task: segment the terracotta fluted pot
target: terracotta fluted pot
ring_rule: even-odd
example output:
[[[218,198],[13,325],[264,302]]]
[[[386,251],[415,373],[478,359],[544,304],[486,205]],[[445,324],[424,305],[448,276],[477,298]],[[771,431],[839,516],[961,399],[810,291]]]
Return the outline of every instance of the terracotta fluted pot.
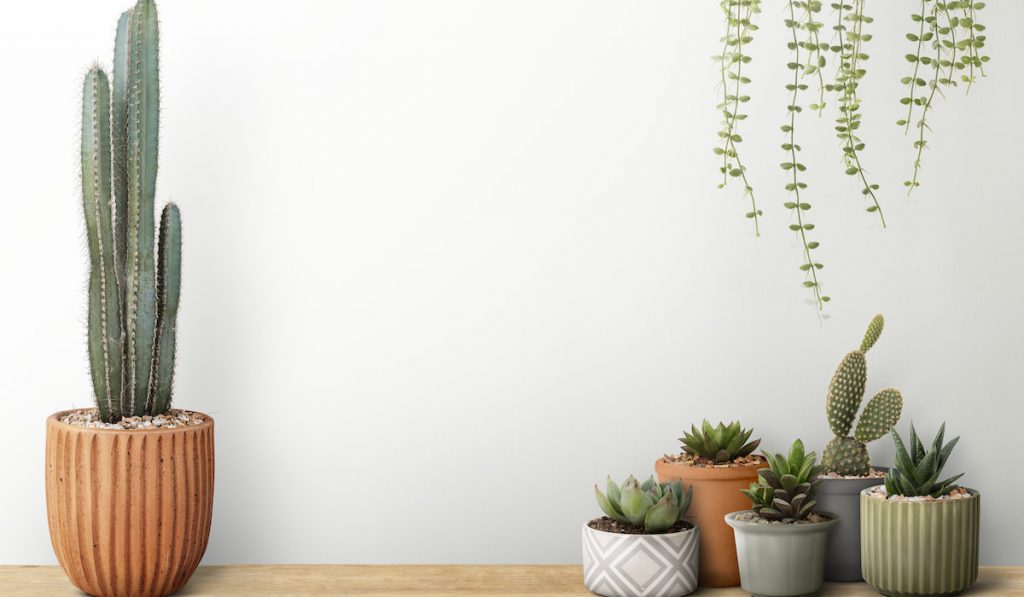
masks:
[[[693,498],[685,519],[696,524],[701,532],[699,563],[699,585],[706,587],[726,587],[740,585],[740,578],[733,530],[725,522],[725,514],[751,507],[749,499],[739,491],[757,480],[758,470],[769,466],[763,459],[756,463],[743,466],[721,467],[699,467],[670,462],[662,458],[654,464],[660,483],[680,479],[684,485],[693,487]]]
[[[72,583],[84,592],[100,597],[157,597],[171,594],[186,584],[198,566],[206,549],[212,516],[214,476],[214,422],[205,414],[203,424],[166,429],[122,430],[97,429],[60,423],[61,412],[48,417],[46,436],[46,495],[50,536],[58,561]]]

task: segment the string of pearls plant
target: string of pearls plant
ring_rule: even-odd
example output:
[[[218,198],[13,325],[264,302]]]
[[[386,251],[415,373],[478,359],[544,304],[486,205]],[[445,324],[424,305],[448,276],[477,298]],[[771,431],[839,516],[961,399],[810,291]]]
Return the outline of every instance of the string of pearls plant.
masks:
[[[903,183],[910,193],[920,185],[923,151],[928,147],[926,132],[930,130],[927,118],[941,87],[954,87],[958,85],[956,74],[960,71],[959,81],[965,83],[967,93],[976,79],[976,71],[984,77],[984,65],[990,58],[982,53],[985,44],[984,25],[977,22],[977,12],[985,7],[985,3],[968,0],[941,2],[934,0],[921,0],[919,11],[910,16],[917,29],[905,35],[915,46],[915,53],[904,56],[913,66],[912,74],[900,80],[910,91],[899,101],[908,108],[906,117],[897,121],[898,125],[904,127],[905,134],[909,134],[912,122],[917,131],[913,145],[916,154],[911,178]],[[914,122],[915,107],[919,109],[919,118]],[[931,75],[925,74],[931,68]]]
[[[720,63],[721,79],[721,101],[716,107],[723,115],[722,127],[719,132],[720,144],[714,147],[714,153],[722,157],[720,189],[726,187],[730,178],[739,178],[743,184],[744,196],[749,197],[751,206],[745,217],[753,220],[756,236],[760,236],[759,219],[763,212],[757,206],[753,188],[749,181],[737,147],[743,138],[737,131],[738,122],[747,118],[747,114],[739,112],[740,105],[748,102],[751,98],[743,93],[743,86],[750,83],[751,79],[743,74],[743,66],[751,61],[751,57],[745,53],[745,46],[752,41],[752,33],[757,30],[757,25],[752,22],[753,16],[760,12],[760,0],[722,0],[719,5],[725,16],[725,33],[721,39],[723,46],[722,53],[714,58]]]
[[[882,227],[886,227],[885,219],[875,192],[880,186],[869,182],[861,162],[860,155],[866,143],[856,134],[861,125],[860,102],[857,91],[860,80],[867,74],[861,63],[870,57],[863,51],[863,44],[871,40],[871,34],[863,33],[863,25],[872,23],[873,19],[864,14],[864,0],[853,0],[852,4],[845,2],[833,4],[837,17],[836,32],[837,44],[831,48],[836,53],[838,66],[835,82],[830,88],[837,92],[839,113],[835,129],[842,145],[845,174],[852,176],[858,176],[862,185],[862,194],[873,202],[865,209],[869,212],[878,214]]]
[[[862,160],[865,143],[861,137],[862,101],[858,89],[866,74],[865,63],[869,58],[864,46],[873,39],[864,29],[875,20],[865,13],[866,0],[832,0],[833,40],[822,41],[824,25],[819,19],[824,0],[787,0],[783,10],[790,56],[786,67],[792,74],[785,86],[788,93],[787,116],[781,129],[785,136],[782,148],[787,157],[780,165],[786,176],[785,188],[789,196],[783,205],[791,214],[789,229],[796,234],[801,250],[802,285],[813,292],[813,302],[820,312],[831,299],[823,290],[819,272],[825,267],[814,255],[820,244],[809,236],[816,226],[807,219],[811,204],[807,199],[806,166],[798,157],[803,147],[798,143],[797,122],[802,111],[801,94],[811,88],[805,80],[814,78],[816,98],[807,106],[820,116],[826,109],[826,93],[835,93],[836,104],[835,131],[840,143],[845,174],[858,178],[868,213],[877,214],[882,228],[887,226],[877,192],[881,186],[870,179]],[[985,27],[977,18],[986,3],[975,0],[919,0],[920,6],[911,16],[915,29],[905,35],[914,45],[914,51],[904,56],[914,70],[900,81],[908,89],[900,101],[906,108],[906,115],[897,121],[907,135],[915,128],[913,173],[903,184],[911,192],[920,185],[924,149],[928,148],[929,114],[942,90],[963,84],[966,94],[984,73],[990,58],[985,53]],[[720,65],[720,100],[716,107],[723,116],[714,153],[721,158],[719,188],[725,188],[734,177],[740,181],[751,208],[744,216],[753,220],[755,235],[760,236],[762,216],[738,148],[743,139],[737,128],[748,116],[739,109],[751,100],[745,89],[752,81],[743,68],[753,60],[748,48],[758,27],[752,20],[761,13],[761,0],[719,0],[725,24],[721,53],[713,57]],[[825,83],[827,55],[835,57],[835,75],[831,82]]]
[[[796,139],[796,117],[803,111],[798,102],[800,93],[808,89],[808,85],[802,82],[802,76],[821,71],[809,63],[805,65],[801,63],[801,47],[812,54],[811,47],[818,51],[816,39],[816,29],[813,25],[813,3],[800,0],[788,0],[788,15],[784,22],[792,35],[787,44],[792,56],[787,68],[793,73],[792,80],[785,85],[790,94],[790,102],[787,108],[787,121],[780,128],[787,138],[781,147],[787,154],[786,160],[779,165],[789,174],[791,180],[784,185],[794,200],[783,203],[785,207],[793,212],[796,222],[789,225],[790,230],[796,233],[801,243],[803,263],[799,267],[805,274],[804,286],[812,290],[819,311],[831,297],[822,294],[817,272],[825,266],[813,258],[812,251],[818,248],[818,242],[808,240],[808,233],[816,227],[808,221],[806,212],[813,206],[802,198],[801,191],[806,190],[807,184],[800,180],[800,173],[806,171],[806,165],[800,162],[797,154],[802,150]],[[796,13],[798,8],[807,13],[804,20],[798,20]],[[797,34],[801,31],[806,32],[806,40],[800,41]]]

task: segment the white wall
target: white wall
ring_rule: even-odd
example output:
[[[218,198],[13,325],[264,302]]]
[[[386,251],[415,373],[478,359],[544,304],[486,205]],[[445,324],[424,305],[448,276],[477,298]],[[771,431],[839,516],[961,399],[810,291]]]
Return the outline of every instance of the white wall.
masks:
[[[647,474],[692,420],[740,418],[779,451],[798,435],[818,450],[828,438],[823,406],[826,384],[843,353],[855,347],[871,314],[884,311],[889,326],[870,358],[869,389],[898,385],[907,398],[902,430],[912,419],[929,435],[943,419],[962,439],[948,467],[984,493],[983,562],[1022,565],[1019,466],[1024,316],[1020,116],[1023,3],[989,2],[990,74],[965,98],[957,92],[936,107],[922,188],[908,199],[900,187],[913,161],[911,141],[896,127],[912,3],[874,3],[869,75],[863,85],[866,157],[891,226],[883,232],[864,210],[857,183],[843,175],[830,119],[800,118],[824,282],[834,299],[820,323],[800,284],[798,249],[786,226],[779,126],[785,113],[786,53],[781,2],[767,0],[749,71],[755,80],[743,148],[765,211],[763,237],[754,239],[738,190],[717,191],[715,65],[721,19],[715,2],[511,1],[212,2],[163,0],[163,116],[159,202],[173,198],[182,207],[186,245],[176,404],[209,412],[217,419],[218,478],[214,527],[206,562],[579,562],[578,525],[597,513],[590,486],[605,475]],[[0,437],[0,563],[51,563],[43,494],[43,422],[50,412],[91,402],[84,339],[86,261],[79,209],[77,156],[80,78],[94,58],[109,63],[116,18],[128,0],[3,4],[0,10],[0,199],[0,361],[3,420]],[[870,447],[878,462],[890,460],[885,438]]]

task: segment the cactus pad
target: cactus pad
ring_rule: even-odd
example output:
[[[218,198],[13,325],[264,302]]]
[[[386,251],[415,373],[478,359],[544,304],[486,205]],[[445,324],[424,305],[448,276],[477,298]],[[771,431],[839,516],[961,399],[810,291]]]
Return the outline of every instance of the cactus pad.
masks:
[[[878,392],[866,405],[858,421],[854,437],[859,441],[865,443],[873,441],[888,433],[895,425],[900,417],[903,403],[900,391],[894,388],[887,388]]]
[[[881,314],[877,314],[870,322],[861,344],[860,351],[865,353],[869,351],[871,347],[875,344],[881,334],[884,327],[884,318]]]
[[[870,470],[869,456],[865,444],[851,437],[835,437],[824,447],[822,461],[827,470],[843,475],[852,476],[860,476],[868,474]]]
[[[826,407],[829,424],[832,431],[838,438],[848,435],[863,398],[866,382],[866,361],[864,353],[860,351],[852,351],[845,356],[835,372],[830,383],[827,400]]]

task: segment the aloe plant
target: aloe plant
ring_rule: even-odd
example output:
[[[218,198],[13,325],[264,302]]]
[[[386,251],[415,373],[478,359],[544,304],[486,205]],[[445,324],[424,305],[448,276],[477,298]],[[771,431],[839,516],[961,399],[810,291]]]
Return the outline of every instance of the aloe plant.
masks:
[[[159,137],[159,71],[157,10],[153,0],[139,0],[133,9],[122,14],[117,24],[112,85],[104,69],[94,65],[87,73],[83,85],[81,154],[83,203],[90,257],[88,340],[93,387],[101,419],[112,423],[124,416],[164,413],[170,408],[175,358],[176,320],[180,294],[181,222],[179,209],[171,202],[162,209],[158,240],[155,236],[154,209]],[[154,262],[154,244],[159,245]]]
[[[962,473],[940,480],[939,478],[948,458],[960,437],[955,438],[944,445],[945,422],[943,423],[932,443],[930,449],[926,450],[911,423],[909,454],[897,430],[893,429],[891,433],[896,449],[895,465],[885,476],[885,487],[889,496],[900,495],[908,497],[915,496],[929,496],[937,498],[947,494],[957,488],[956,481],[964,474]]]
[[[607,481],[607,495],[601,492],[596,483],[594,489],[596,498],[601,509],[613,520],[643,528],[645,533],[651,534],[663,533],[675,525],[686,514],[692,498],[692,486],[685,491],[680,481],[659,484],[651,477],[641,485],[632,475],[620,486],[609,477]]]

